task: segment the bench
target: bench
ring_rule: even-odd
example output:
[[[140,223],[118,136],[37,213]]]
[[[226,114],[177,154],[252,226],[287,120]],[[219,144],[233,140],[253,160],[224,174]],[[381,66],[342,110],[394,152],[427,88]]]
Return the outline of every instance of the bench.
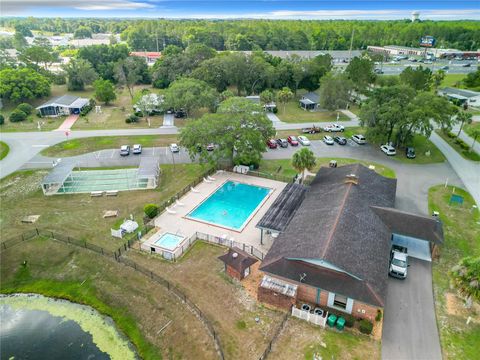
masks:
[[[111,191],[106,191],[106,196],[117,196],[118,194],[118,190],[109,190]]]
[[[90,193],[91,197],[99,197],[103,196],[103,191],[93,191]]]

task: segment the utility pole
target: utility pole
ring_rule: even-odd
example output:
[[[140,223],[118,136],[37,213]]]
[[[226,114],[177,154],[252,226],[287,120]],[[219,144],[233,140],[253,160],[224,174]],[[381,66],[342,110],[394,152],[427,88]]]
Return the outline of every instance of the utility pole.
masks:
[[[353,27],[352,31],[351,40],[349,52],[349,63],[351,60],[351,54],[353,45],[354,33],[355,29]]]
[[[158,31],[156,31],[156,48],[157,52],[159,52],[159,48],[158,37]]]

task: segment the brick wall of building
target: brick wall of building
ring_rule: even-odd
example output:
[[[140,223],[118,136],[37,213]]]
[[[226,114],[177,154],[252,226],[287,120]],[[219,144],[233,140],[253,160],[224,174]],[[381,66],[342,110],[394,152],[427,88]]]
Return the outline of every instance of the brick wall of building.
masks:
[[[258,291],[258,301],[266,303],[274,306],[280,308],[287,310],[290,310],[292,305],[294,305],[297,299],[286,296],[282,294],[279,294],[271,290],[263,288],[264,287],[259,286]]]
[[[383,313],[383,309],[357,301],[354,301],[352,311],[352,315],[356,318],[368,319],[369,320],[373,323],[374,323],[376,315],[377,315],[377,310],[380,309]]]
[[[234,278],[238,280],[242,280],[242,277],[240,273],[231,267],[230,266],[226,266],[225,269],[226,274],[233,278]]]

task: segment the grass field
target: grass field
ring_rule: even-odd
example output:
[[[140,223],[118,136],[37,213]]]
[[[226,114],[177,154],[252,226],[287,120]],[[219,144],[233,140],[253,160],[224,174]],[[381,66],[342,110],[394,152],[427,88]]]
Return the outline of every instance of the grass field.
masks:
[[[468,160],[475,161],[477,162],[480,161],[480,155],[473,151],[467,150],[462,149],[459,144],[458,144],[454,141],[457,139],[448,137],[443,131],[439,130],[437,130],[437,134],[444,140],[464,158]],[[468,144],[466,145],[470,145],[472,144]]]
[[[274,346],[270,358],[277,359],[302,360],[313,360],[315,354],[323,359],[380,359],[380,342],[374,340],[364,335],[345,332],[340,333],[333,330],[323,329],[296,318],[291,317],[287,322],[283,330]]]
[[[443,87],[462,87],[461,85],[461,81],[465,78],[466,74],[446,74],[446,75],[444,79],[441,84],[440,88]]]
[[[464,125],[463,131],[468,134],[468,135],[473,137],[473,130],[476,129],[480,129],[480,122],[471,122],[473,123]],[[471,145],[470,143],[469,145]]]
[[[462,301],[456,295],[456,291],[450,287],[448,271],[464,257],[469,256],[480,256],[480,228],[478,224],[480,220],[480,214],[478,210],[472,211],[472,207],[475,203],[472,197],[465,190],[440,185],[433,187],[429,190],[429,212],[438,211],[443,224],[445,241],[440,250],[440,258],[433,263],[433,278],[437,321],[440,332],[441,342],[444,357],[450,359],[472,359],[477,357],[480,340],[480,304],[470,310],[465,308]],[[449,200],[453,191],[464,198],[464,205],[450,205]],[[466,326],[466,320],[470,315],[473,321]]]
[[[26,242],[1,252],[1,278],[0,293],[38,293],[47,296],[61,298],[92,306],[102,313],[111,317],[119,329],[130,338],[142,359],[184,359],[188,358],[211,359],[216,357],[213,341],[209,336],[200,320],[161,285],[157,285],[147,277],[115,261],[90,251],[51,240],[39,239]],[[160,332],[166,324],[170,325]],[[26,260],[27,266],[21,265]]]
[[[133,251],[127,252],[127,257],[159,274],[179,287],[189,298],[193,300],[216,325],[225,354],[227,359],[258,359],[265,349],[274,331],[281,322],[282,313],[265,307],[257,303],[255,299],[251,298],[243,287],[237,282],[225,275],[223,263],[216,258],[226,252],[225,248],[201,242],[196,242],[186,255],[178,261],[173,263],[162,260],[157,256]],[[255,318],[261,319],[256,323]]]
[[[395,171],[383,165],[377,163],[353,159],[343,158],[317,158],[316,166],[311,172],[316,173],[322,165],[325,167],[329,165],[330,160],[336,160],[339,167],[340,166],[355,163],[359,163],[366,166],[373,165],[375,166],[375,171],[381,175],[390,178],[396,178]],[[265,173],[285,176],[286,177],[292,178],[298,173],[291,164],[291,159],[281,159],[277,160],[262,160],[258,171]]]
[[[120,148],[121,145],[130,144],[131,146],[134,144],[140,144],[144,147],[155,147],[166,146],[177,141],[177,135],[140,135],[138,136],[122,136],[100,137],[79,138],[62,142],[42,150],[41,154],[46,156],[61,157],[73,156],[95,151],[106,149],[111,149]]]
[[[0,180],[0,196],[2,207],[0,214],[1,241],[35,227],[53,230],[80,240],[86,240],[111,250],[118,248],[123,240],[111,237],[110,228],[117,226],[132,213],[138,222],[142,222],[144,204],[150,203],[160,203],[168,199],[195,179],[203,172],[202,167],[196,164],[176,164],[174,173],[172,165],[162,165],[158,188],[153,190],[144,190],[120,192],[117,197],[109,197],[93,198],[88,194],[62,195],[44,196],[40,186],[41,179],[49,172],[42,170],[17,172]],[[21,223],[21,219],[27,215],[40,215],[39,219],[34,225]],[[119,210],[119,217],[104,219],[102,215],[104,210]]]
[[[5,142],[1,141],[0,142],[0,160],[1,160],[7,156],[9,152],[10,148],[9,147]]]
[[[300,108],[298,100],[292,100],[286,104],[284,113],[283,104],[278,103],[278,113],[276,114],[283,122],[292,123],[299,123],[306,122],[304,123],[325,122],[333,122],[337,121],[337,112],[333,111],[320,111],[312,112],[303,110]],[[339,117],[338,121],[343,121],[350,119],[342,113],[339,112]]]

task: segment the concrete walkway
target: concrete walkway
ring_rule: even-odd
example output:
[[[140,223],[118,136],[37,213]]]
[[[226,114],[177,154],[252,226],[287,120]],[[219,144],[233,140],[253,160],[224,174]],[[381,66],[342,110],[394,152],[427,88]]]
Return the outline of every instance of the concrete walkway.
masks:
[[[267,112],[266,115],[268,119],[272,121],[272,123],[274,126],[276,125],[287,124],[283,122],[282,122],[280,118],[275,114],[271,112]]]
[[[460,133],[459,138],[464,141],[467,145],[471,146],[474,142],[474,139],[471,137],[462,129]],[[480,139],[477,139],[477,140],[474,145],[473,150],[478,154],[480,154],[480,142],[479,144]],[[456,135],[461,127],[458,125],[452,128],[452,133]]]
[[[78,114],[74,115],[73,113],[72,115],[68,116],[60,126],[55,130],[53,131],[69,131],[77,120],[78,120],[79,116]]]
[[[477,205],[480,205],[480,162],[476,162],[465,159],[457,152],[435,132],[432,132],[430,139],[445,156],[455,171],[462,180],[466,188],[470,193],[474,199]]]
[[[163,120],[163,124],[162,128],[169,127],[174,127],[174,115],[172,114],[164,114]]]

